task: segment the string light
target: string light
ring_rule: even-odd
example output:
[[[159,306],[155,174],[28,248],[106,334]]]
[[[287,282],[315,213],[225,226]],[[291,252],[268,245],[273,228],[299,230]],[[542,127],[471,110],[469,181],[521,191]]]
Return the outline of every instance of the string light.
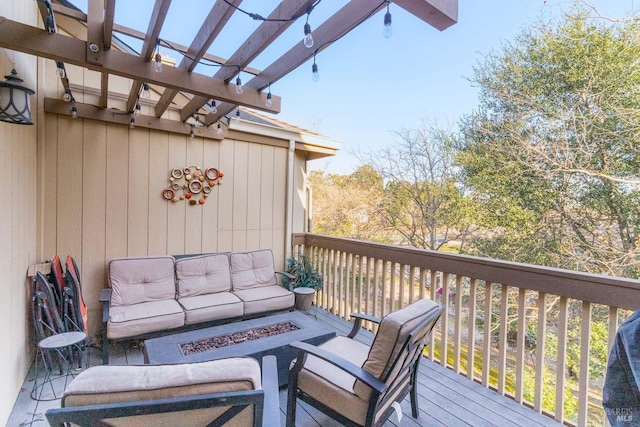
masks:
[[[267,107],[271,107],[273,102],[272,101],[272,95],[270,89],[270,84],[272,83],[269,83],[269,87],[267,96],[266,97],[265,104]]]
[[[315,52],[314,52],[312,68],[312,79],[314,82],[318,82],[320,78],[319,72],[318,71],[318,67],[316,63],[316,55],[317,51]]]
[[[73,99],[73,97],[70,89],[68,88],[66,88],[62,99],[66,102],[71,102]]]
[[[150,98],[150,89],[149,84],[145,82],[144,84],[143,82],[142,96],[145,98]]]
[[[240,76],[237,76],[236,81],[236,92],[237,94],[241,94],[243,93],[243,89],[241,80]]]
[[[191,125],[190,136],[191,139],[194,139],[195,135],[194,131],[194,127],[195,126]]]
[[[388,0],[386,1],[387,5],[387,10],[384,16],[384,20],[383,35],[386,38],[390,38],[392,35],[392,19],[391,15],[389,11],[389,7],[390,1]]]
[[[239,106],[236,111],[236,118],[239,119],[240,117],[240,113],[241,115],[240,111]]]
[[[200,117],[198,113],[196,113],[195,116],[195,126],[197,127],[201,127],[203,125],[200,119]]]
[[[218,122],[217,125],[217,132],[218,134],[222,134],[222,126],[220,122]]]
[[[130,119],[130,125],[128,126],[132,129],[135,128],[135,119],[133,115],[132,115]]]
[[[162,72],[162,60],[161,55],[158,51],[155,55],[155,71],[159,73]]]
[[[65,67],[63,62],[58,61],[56,62],[57,68],[57,74],[59,78],[64,79],[66,76],[66,72]]]
[[[215,100],[211,100],[210,106],[210,110],[213,114],[217,113],[216,101]]]
[[[74,119],[76,119],[78,114],[78,111],[76,106],[75,103],[74,104],[71,108],[71,117]]]
[[[304,26],[304,35],[303,42],[306,47],[309,48],[313,47],[314,42],[313,37],[311,33],[311,28],[309,23],[308,22],[309,15],[307,13],[307,21]]]

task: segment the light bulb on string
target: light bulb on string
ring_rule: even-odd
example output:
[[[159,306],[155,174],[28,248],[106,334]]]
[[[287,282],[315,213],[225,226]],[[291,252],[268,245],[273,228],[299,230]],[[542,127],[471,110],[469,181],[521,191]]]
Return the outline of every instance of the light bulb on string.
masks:
[[[307,21],[304,26],[304,35],[303,42],[306,47],[309,48],[313,47],[314,43],[313,37],[311,33],[311,28],[309,23]],[[308,20],[308,15],[307,18]]]
[[[239,119],[241,114],[240,111],[239,106],[236,111],[236,118]]]
[[[217,130],[216,130],[218,134],[222,134],[222,126],[220,122],[218,122],[217,125]]]
[[[272,100],[272,95],[270,89],[270,82],[269,84],[269,89],[268,93],[266,97],[265,104],[267,107],[271,107],[273,103]]]
[[[192,140],[195,136],[194,130],[194,126],[192,125],[191,124],[190,137]]]
[[[196,113],[195,116],[195,127],[201,127],[203,125],[200,119],[200,117],[198,113]]]
[[[315,60],[317,50],[314,54],[312,68],[312,79],[314,82],[318,82],[320,78],[318,67]]]
[[[130,119],[130,125],[128,126],[132,129],[135,128],[135,118],[132,116]]]
[[[134,113],[135,117],[136,116],[140,115],[141,111],[141,106],[138,102],[135,106]]]
[[[158,50],[158,52],[155,55],[155,71],[159,73],[162,72],[162,60],[161,55]]]
[[[211,113],[217,113],[216,101],[211,99],[210,108]]]
[[[66,77],[66,71],[63,63],[59,61],[56,62],[57,66],[57,73],[58,77],[62,79]]]
[[[392,19],[391,15],[389,11],[389,1],[387,1],[387,10],[384,16],[384,20],[383,35],[386,39],[391,37],[393,32],[392,29]]]
[[[75,107],[75,103],[71,108],[71,117],[74,119],[76,119],[78,115],[78,111],[76,105]]]
[[[67,102],[71,102],[73,99],[73,97],[71,93],[71,90],[67,88],[64,93],[63,98],[64,101]]]
[[[241,79],[239,75],[236,79],[236,92],[237,94],[241,94],[243,93],[243,89]]]
[[[143,85],[142,96],[145,98],[150,98],[150,89],[149,84],[145,82]]]

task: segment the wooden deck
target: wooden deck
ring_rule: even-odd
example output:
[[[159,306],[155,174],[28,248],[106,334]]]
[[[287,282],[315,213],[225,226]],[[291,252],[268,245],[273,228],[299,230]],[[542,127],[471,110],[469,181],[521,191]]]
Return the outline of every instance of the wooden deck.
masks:
[[[408,398],[402,402],[403,416],[399,423],[394,414],[385,426],[519,426],[527,427],[540,426],[561,426],[556,421],[518,404],[437,364],[426,359],[422,362],[419,374],[419,404],[420,414],[416,420],[412,417]],[[59,406],[59,400],[44,402],[36,402],[30,398],[34,375],[33,368],[26,380],[9,419],[8,426],[48,426],[43,413],[49,408]],[[110,364],[143,364],[142,347],[136,342],[126,342],[114,346]],[[301,427],[336,426],[340,425],[304,403],[299,403],[296,425]],[[317,321],[336,329],[337,334],[347,335],[351,327],[350,323],[325,311],[317,310]],[[285,424],[286,400],[286,390],[280,391],[281,425]],[[89,357],[91,365],[100,364],[99,351],[91,348]],[[361,332],[357,338],[368,344],[372,341],[373,335],[367,332]],[[65,386],[62,383],[57,386],[61,389]]]

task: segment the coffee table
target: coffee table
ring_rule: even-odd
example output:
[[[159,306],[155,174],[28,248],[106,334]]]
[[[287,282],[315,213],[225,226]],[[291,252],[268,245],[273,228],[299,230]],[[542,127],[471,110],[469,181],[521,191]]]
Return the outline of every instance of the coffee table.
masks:
[[[297,351],[288,345],[295,341],[301,341],[316,345],[320,344],[335,336],[335,332],[309,316],[298,311],[294,311],[248,320],[241,321],[149,339],[144,341],[144,359],[146,364],[161,364],[192,363],[230,357],[251,356],[260,361],[264,355],[275,355],[277,359],[279,383],[280,387],[287,384],[289,366],[291,362],[297,355]],[[187,343],[240,332],[286,322],[290,322],[300,329],[274,335],[190,354],[184,354],[181,345]]]

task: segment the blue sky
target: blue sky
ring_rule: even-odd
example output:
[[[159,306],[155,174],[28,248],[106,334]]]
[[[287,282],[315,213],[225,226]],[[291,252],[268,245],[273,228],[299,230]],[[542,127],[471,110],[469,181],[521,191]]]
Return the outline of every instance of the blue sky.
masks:
[[[359,165],[351,153],[355,150],[370,150],[395,142],[393,132],[406,128],[416,128],[424,119],[455,128],[459,118],[476,109],[478,93],[469,80],[473,75],[473,67],[491,51],[512,40],[524,29],[542,20],[555,19],[575,2],[571,0],[459,0],[459,22],[442,33],[392,3],[390,9],[393,19],[393,35],[389,40],[382,36],[384,10],[380,12],[319,54],[316,59],[320,74],[320,82],[311,81],[311,60],[271,86],[272,92],[282,97],[282,111],[275,117],[291,124],[310,129],[344,143],[343,149],[334,158],[311,161],[311,168],[342,174],[352,173]],[[160,37],[188,46],[212,4],[212,0],[174,0]],[[228,58],[237,47],[260,23],[236,12],[208,52]],[[145,32],[153,1],[139,0],[135,2],[117,3],[116,22]],[[275,44],[249,64],[258,69],[264,68],[302,38],[303,17],[294,23]],[[590,0],[600,13],[609,17],[618,18],[628,15],[634,8],[634,0]],[[323,0],[309,16],[312,28],[345,4],[347,0]],[[266,17],[279,1],[275,0],[244,0],[239,7]],[[200,66],[195,71],[211,75],[216,69]],[[86,1],[76,0],[75,4],[86,11]],[[371,0],[373,6],[380,0]],[[242,75],[244,81],[251,77]]]

